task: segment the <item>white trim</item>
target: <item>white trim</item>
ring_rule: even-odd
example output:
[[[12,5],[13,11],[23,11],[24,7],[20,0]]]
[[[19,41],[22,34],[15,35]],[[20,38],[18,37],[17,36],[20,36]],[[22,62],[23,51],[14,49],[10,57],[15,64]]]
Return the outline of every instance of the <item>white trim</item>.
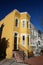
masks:
[[[26,33],[26,35],[25,33],[21,33],[21,34],[16,31],[14,31],[13,35],[14,37],[14,33],[17,33],[19,38],[19,33],[22,38],[22,35],[25,35],[27,37],[27,35],[31,35]]]
[[[26,19],[22,19],[21,21],[22,25],[22,28],[24,28],[26,27]],[[25,22],[24,27],[23,26],[23,20]]]
[[[28,15],[28,12],[20,12],[16,9],[13,10],[16,11],[20,14],[26,14],[30,17],[31,17],[29,13]]]
[[[27,14],[27,12],[21,12],[21,14]]]
[[[25,43],[26,41],[26,37],[29,35],[29,47],[30,45],[30,34],[25,34],[21,34],[21,37],[25,36]],[[22,44],[24,47],[23,43],[22,41]]]
[[[22,12],[19,14],[26,14],[30,17],[31,17],[29,13],[28,15],[28,12]]]
[[[21,36],[24,35],[26,36],[28,34],[21,34]]]
[[[28,24],[30,24],[30,22],[28,19],[27,22],[29,22]]]
[[[17,17],[15,17],[15,23],[17,18],[18,22],[18,26],[14,26],[17,27],[19,27],[19,18]]]
[[[22,21],[26,21],[24,22],[28,21],[26,19],[22,19],[21,22],[22,24]]]
[[[27,34],[22,33],[21,36],[22,38],[22,35],[26,35],[24,36],[27,37]]]
[[[31,34],[26,34],[22,33],[21,36],[22,38],[22,35],[25,35],[25,37],[28,37],[26,36]]]
[[[27,21],[28,23],[28,29],[30,29],[30,21],[26,19],[22,19],[21,21],[22,25],[22,29],[23,28],[27,28]],[[25,21],[25,26],[23,27],[23,21]]]

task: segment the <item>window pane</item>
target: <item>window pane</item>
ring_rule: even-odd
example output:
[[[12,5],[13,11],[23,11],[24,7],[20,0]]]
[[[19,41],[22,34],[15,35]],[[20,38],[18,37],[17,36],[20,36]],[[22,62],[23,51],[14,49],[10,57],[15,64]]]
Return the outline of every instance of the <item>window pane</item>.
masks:
[[[17,33],[15,33],[14,36],[17,37]]]
[[[25,40],[25,36],[23,36],[23,40]]]
[[[18,26],[18,19],[16,19],[15,24],[15,26]]]
[[[25,36],[22,36],[22,43],[24,46],[25,42]]]
[[[15,33],[15,37],[17,34],[18,33]]]

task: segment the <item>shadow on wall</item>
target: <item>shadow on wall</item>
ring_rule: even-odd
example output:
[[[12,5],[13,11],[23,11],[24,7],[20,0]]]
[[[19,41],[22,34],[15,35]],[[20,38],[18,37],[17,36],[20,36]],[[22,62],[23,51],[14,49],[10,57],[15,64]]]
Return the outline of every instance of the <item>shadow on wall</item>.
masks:
[[[0,56],[0,60],[4,59],[6,56],[6,49],[8,46],[7,42],[8,44],[8,40],[5,39],[7,38],[1,38],[2,37],[3,27],[4,29],[4,24],[2,24],[0,28]]]

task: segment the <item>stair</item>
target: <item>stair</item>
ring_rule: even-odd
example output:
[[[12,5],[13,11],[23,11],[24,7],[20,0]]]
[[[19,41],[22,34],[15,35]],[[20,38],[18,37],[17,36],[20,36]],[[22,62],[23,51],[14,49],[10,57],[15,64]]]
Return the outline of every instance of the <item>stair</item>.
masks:
[[[20,62],[22,62],[22,64],[25,58],[24,52],[22,51],[13,51],[13,58],[15,58],[15,61]]]

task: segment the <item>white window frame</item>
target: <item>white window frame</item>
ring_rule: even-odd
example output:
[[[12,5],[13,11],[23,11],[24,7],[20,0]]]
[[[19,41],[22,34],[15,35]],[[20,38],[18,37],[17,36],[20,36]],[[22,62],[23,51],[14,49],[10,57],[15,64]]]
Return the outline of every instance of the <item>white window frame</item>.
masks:
[[[15,23],[17,18],[18,22],[18,25],[16,26],[15,24],[15,27],[19,27],[19,18],[17,16],[15,19]]]
[[[21,20],[22,24],[22,28],[25,28],[26,26],[26,19],[23,19]],[[25,23],[23,27],[23,20]]]

